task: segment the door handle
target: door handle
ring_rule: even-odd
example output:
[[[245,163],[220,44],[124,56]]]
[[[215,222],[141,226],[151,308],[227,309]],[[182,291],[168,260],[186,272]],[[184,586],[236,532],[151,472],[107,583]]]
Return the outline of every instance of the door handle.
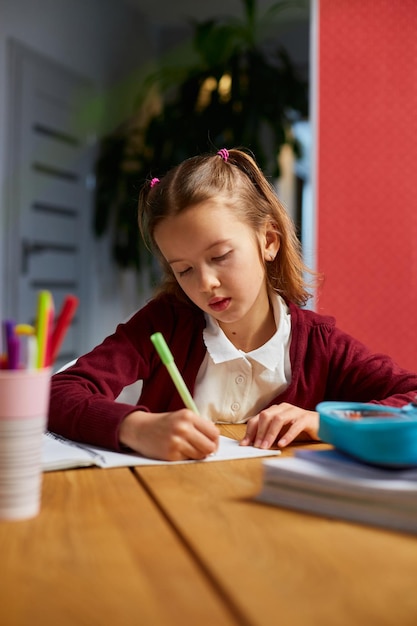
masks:
[[[41,253],[48,249],[49,245],[26,240],[28,239],[22,239],[21,262],[21,272],[23,275],[28,273],[29,269],[29,260],[32,255]]]
[[[25,239],[22,240],[21,259],[21,273],[24,275],[28,273],[29,269],[29,263],[30,257],[34,254],[39,254],[47,251],[70,254],[76,254],[79,248],[75,245],[69,244],[60,244],[36,242]]]

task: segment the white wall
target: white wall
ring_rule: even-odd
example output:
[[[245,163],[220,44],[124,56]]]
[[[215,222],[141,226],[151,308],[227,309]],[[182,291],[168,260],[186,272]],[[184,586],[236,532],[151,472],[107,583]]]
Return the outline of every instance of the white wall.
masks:
[[[97,89],[98,99],[92,105],[98,135],[130,111],[140,75],[138,68],[152,57],[155,46],[152,36],[152,29],[144,16],[124,2],[109,0],[0,0],[0,318],[4,317],[6,309],[4,298],[6,280],[3,253],[5,240],[7,236],[4,211],[6,159],[5,140],[7,124],[7,40],[12,38],[90,79]],[[91,233],[91,256],[88,271],[91,281],[89,310],[91,314],[86,350],[98,343],[104,336],[113,330],[115,324],[139,305],[145,296],[138,290],[136,277],[116,271],[111,261],[108,242],[104,240],[95,241]]]

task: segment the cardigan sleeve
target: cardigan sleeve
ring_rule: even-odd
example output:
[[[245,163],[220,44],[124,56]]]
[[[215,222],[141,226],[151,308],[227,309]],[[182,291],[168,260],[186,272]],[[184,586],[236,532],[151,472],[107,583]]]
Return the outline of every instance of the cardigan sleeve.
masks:
[[[292,335],[290,351],[292,376],[291,382],[287,390],[273,402],[288,402],[313,411],[319,402],[332,400],[337,401],[369,402],[395,406],[401,406],[414,400],[417,395],[417,374],[403,369],[388,355],[373,352],[361,342],[337,327],[334,318],[290,305],[292,328]]]
[[[108,337],[98,346],[89,353],[79,358],[72,367],[52,377],[48,427],[53,431],[74,440],[119,450],[118,432],[121,421],[130,413],[138,407],[115,402],[122,389],[136,380],[146,377],[149,370],[149,363],[146,353],[139,355],[129,336],[128,328],[123,324],[118,326],[114,334]]]
[[[156,331],[162,331],[167,338],[173,335],[176,328],[181,327],[181,320],[191,319],[190,307],[181,304],[168,297],[161,297],[153,300],[134,315],[128,322],[118,325],[116,331],[90,352],[80,357],[72,367],[52,377],[48,424],[49,429],[71,439],[116,450],[120,449],[118,434],[121,421],[130,413],[137,409],[150,410],[147,405],[132,405],[115,401],[123,388],[139,380],[144,381],[144,387],[148,380],[157,378],[153,382],[154,396],[161,393],[162,384],[157,385],[164,370],[149,337]]]
[[[400,367],[389,355],[371,352],[364,344],[335,327],[329,340],[329,373],[328,392],[336,399],[351,401],[378,403],[393,406],[401,406],[415,400],[417,396],[417,374]]]

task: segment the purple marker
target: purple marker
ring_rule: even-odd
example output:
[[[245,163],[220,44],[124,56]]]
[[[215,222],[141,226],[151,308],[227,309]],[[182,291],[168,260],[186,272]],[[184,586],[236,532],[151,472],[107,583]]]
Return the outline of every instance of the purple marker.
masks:
[[[14,331],[15,323],[11,320],[5,320],[3,323],[4,336],[5,340],[7,357],[7,363],[6,367],[10,370],[14,370],[18,369],[19,365],[19,340]]]

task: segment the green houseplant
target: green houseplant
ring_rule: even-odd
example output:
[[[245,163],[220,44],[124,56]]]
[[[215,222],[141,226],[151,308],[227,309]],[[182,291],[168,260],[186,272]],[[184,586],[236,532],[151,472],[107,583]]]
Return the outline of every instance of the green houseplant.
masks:
[[[240,19],[216,19],[193,23],[193,35],[181,57],[149,74],[143,82],[132,117],[119,128],[102,140],[96,167],[96,190],[94,224],[95,233],[99,236],[113,228],[113,257],[120,267],[139,267],[148,260],[146,253],[140,246],[136,222],[136,212],[139,189],[149,176],[159,176],[187,157],[220,147],[242,146],[253,151],[260,166],[273,178],[279,175],[278,156],[283,143],[291,143],[296,152],[298,148],[289,131],[292,117],[307,115],[308,89],[306,82],[298,77],[287,53],[281,46],[277,49],[267,45],[266,31],[280,12],[294,6],[294,2],[278,2],[259,16],[256,0],[242,0],[244,16]]]

